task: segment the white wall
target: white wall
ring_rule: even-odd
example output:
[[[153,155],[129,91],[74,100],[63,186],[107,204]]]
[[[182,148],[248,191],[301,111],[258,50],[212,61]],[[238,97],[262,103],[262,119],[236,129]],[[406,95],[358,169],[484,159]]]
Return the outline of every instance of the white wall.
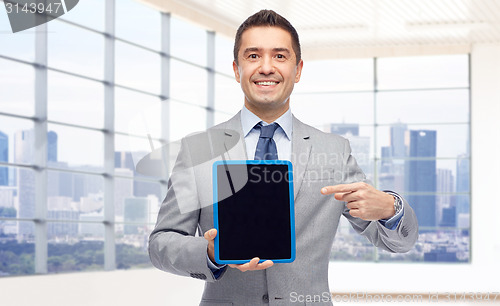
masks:
[[[472,48],[472,107],[471,111],[472,177],[472,248],[470,264],[384,264],[362,263],[332,263],[330,269],[330,280],[331,290],[337,292],[420,292],[424,293],[447,292],[500,292],[500,283],[497,278],[500,273],[500,232],[499,228],[500,204],[496,191],[500,189],[500,44],[495,45],[477,45]],[[0,279],[0,300],[2,305],[191,305],[195,305],[200,299],[203,283],[197,280],[179,277],[151,269],[145,270],[82,273],[6,278]],[[397,276],[386,276],[389,271]]]
[[[0,305],[5,306],[98,306],[129,306],[146,305],[150,306],[161,305],[197,305],[201,299],[201,294],[204,285],[202,281],[173,275],[154,269],[139,270],[103,272],[87,272],[53,275],[46,275],[4,278],[0,278]]]

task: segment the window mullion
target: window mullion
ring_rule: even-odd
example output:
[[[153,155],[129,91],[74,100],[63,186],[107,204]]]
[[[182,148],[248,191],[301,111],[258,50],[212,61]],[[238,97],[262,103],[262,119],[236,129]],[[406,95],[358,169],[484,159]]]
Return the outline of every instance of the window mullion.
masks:
[[[47,134],[48,130],[47,121],[47,55],[48,51],[47,36],[47,23],[39,25],[36,29],[35,43],[35,117],[38,119],[34,121],[34,144],[37,154],[33,154],[34,162],[36,167],[35,176],[35,197],[34,201],[35,209],[35,230],[34,234],[35,238],[35,273],[39,274],[43,274],[47,273],[47,261],[48,255],[46,215],[47,217],[47,172],[46,168],[47,164]]]
[[[105,98],[104,125],[105,129],[104,138],[104,235],[104,266],[105,270],[114,270],[116,267],[115,227],[114,190],[115,186],[114,171],[115,159],[114,114],[115,106],[114,99],[114,75],[115,67],[114,63],[115,31],[115,0],[106,0],[105,7],[106,12],[105,17],[105,63],[104,71],[105,81],[104,92]]]

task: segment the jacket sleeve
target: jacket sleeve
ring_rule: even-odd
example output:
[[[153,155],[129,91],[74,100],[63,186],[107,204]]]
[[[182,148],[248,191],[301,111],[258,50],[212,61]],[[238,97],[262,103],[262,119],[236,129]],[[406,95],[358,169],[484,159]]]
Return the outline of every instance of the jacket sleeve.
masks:
[[[200,206],[195,177],[195,170],[192,163],[188,145],[183,139],[175,165],[169,180],[167,194],[160,209],[156,225],[149,238],[149,254],[152,264],[157,268],[164,271],[183,276],[187,276],[211,282],[216,280],[207,263],[207,248],[208,242],[202,236],[195,236],[199,226]]]
[[[418,238],[418,224],[416,216],[413,210],[406,200],[403,199],[403,204],[404,214],[397,226],[394,230],[389,229],[377,221],[366,221],[359,218],[353,217],[349,214],[349,209],[345,206],[343,214],[349,221],[354,230],[367,238],[371,243],[377,247],[393,253],[402,253],[407,252],[413,248]],[[355,159],[351,154],[351,149],[348,141],[346,140],[343,158],[344,158],[343,181],[347,184],[362,181],[371,184],[358,165]]]

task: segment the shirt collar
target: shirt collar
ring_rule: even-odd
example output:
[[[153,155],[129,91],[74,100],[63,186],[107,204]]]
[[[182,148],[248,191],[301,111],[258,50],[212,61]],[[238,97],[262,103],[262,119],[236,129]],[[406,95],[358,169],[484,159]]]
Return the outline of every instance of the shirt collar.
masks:
[[[244,137],[246,137],[257,123],[261,122],[261,120],[265,126],[267,123],[262,121],[260,118],[249,110],[244,105],[241,114],[242,129]],[[274,122],[278,123],[288,139],[291,140],[292,132],[292,115],[290,107],[284,114],[274,121]]]

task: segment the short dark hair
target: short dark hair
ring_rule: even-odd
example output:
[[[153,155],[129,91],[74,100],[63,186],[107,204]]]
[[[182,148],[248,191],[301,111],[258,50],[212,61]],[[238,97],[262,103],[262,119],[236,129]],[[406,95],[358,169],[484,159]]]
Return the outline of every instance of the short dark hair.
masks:
[[[300,63],[301,57],[301,51],[298,33],[288,20],[283,17],[275,12],[271,10],[262,10],[247,18],[239,27],[236,34],[233,52],[235,62],[238,63],[238,55],[241,45],[241,38],[243,33],[247,30],[253,27],[264,26],[273,26],[278,27],[290,33],[292,40],[292,48],[295,53],[296,57],[296,64]]]

